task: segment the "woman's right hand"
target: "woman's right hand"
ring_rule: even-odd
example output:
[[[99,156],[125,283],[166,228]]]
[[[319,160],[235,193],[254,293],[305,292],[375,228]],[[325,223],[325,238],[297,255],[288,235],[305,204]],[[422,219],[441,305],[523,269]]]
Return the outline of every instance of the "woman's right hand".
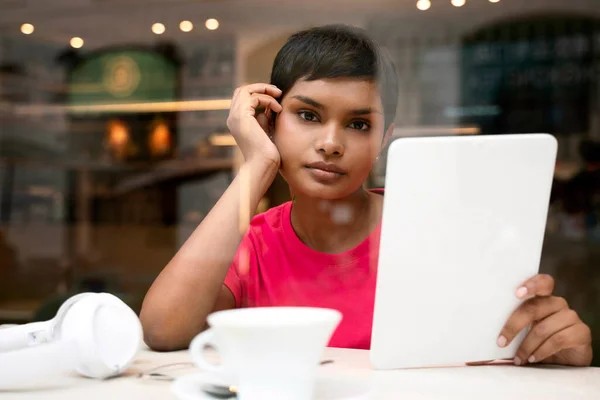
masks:
[[[275,100],[282,95],[282,91],[273,85],[262,83],[255,83],[237,88],[234,93],[228,119],[227,125],[242,153],[246,162],[257,162],[266,161],[267,164],[272,163],[278,168],[280,164],[280,155],[277,148],[269,137],[269,116],[265,113],[257,114],[256,109],[263,106],[267,112],[281,112],[282,106]]]

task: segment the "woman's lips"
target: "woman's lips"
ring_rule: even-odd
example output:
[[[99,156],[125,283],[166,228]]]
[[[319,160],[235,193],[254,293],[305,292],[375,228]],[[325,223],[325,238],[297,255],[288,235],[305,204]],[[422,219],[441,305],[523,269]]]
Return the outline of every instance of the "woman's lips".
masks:
[[[306,168],[315,180],[325,183],[333,183],[339,180],[346,174],[344,170],[336,165],[331,163],[319,162],[309,164]]]

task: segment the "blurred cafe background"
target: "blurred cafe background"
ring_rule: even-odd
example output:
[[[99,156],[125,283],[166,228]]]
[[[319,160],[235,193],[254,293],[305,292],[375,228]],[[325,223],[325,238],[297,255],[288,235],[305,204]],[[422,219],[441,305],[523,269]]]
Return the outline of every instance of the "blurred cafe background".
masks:
[[[0,0],[0,323],[19,323],[50,318],[65,298],[80,291],[107,291],[118,295],[138,311],[147,288],[231,182],[241,158],[225,124],[233,88],[247,82],[268,81],[273,57],[290,33],[309,26],[342,22],[366,28],[396,61],[401,84],[395,136],[470,135],[545,132],[555,135],[560,145],[541,268],[557,278],[557,294],[565,296],[594,331],[596,350],[600,347],[600,0],[301,0]],[[285,184],[278,178],[256,210],[261,211],[289,200]],[[370,186],[385,186],[385,153],[370,177]]]

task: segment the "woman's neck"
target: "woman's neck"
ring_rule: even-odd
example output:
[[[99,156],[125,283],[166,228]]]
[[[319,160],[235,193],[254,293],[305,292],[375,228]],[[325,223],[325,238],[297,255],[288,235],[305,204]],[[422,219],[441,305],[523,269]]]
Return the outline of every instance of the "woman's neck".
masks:
[[[367,238],[380,222],[383,202],[383,196],[368,192],[361,188],[356,192],[346,198],[338,200],[327,200],[298,196],[294,197],[291,213],[291,223],[298,237],[308,246],[317,251],[334,254],[346,251],[355,247]]]

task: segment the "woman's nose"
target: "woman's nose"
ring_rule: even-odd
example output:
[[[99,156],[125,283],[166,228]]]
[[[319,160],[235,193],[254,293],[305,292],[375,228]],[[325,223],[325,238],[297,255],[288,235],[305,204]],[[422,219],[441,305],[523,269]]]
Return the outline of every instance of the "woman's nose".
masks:
[[[317,141],[316,150],[321,153],[327,156],[342,156],[344,153],[343,137],[342,136],[343,132],[336,127],[332,127],[325,132],[323,134]]]

